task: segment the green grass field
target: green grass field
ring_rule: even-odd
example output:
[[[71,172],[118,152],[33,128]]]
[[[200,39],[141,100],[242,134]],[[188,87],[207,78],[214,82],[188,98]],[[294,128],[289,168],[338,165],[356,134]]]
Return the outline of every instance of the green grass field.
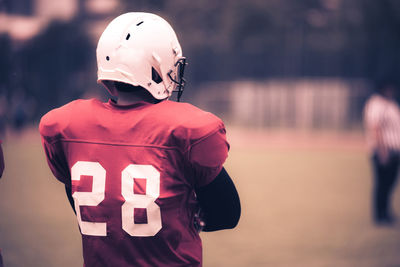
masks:
[[[392,227],[375,227],[370,218],[371,172],[367,154],[360,134],[344,135],[329,134],[308,136],[304,133],[284,135],[259,131],[245,131],[227,128],[230,134],[231,150],[226,166],[237,186],[242,201],[242,217],[237,229],[211,233],[202,233],[204,252],[204,266],[307,266],[391,267],[400,266],[400,223]],[[0,181],[0,246],[6,267],[24,266],[82,266],[82,256],[80,238],[75,217],[65,197],[63,185],[53,178],[46,164],[39,137],[33,130],[18,137],[10,135],[4,145],[6,160],[5,176]],[[398,188],[393,197],[394,210],[400,217],[400,196]]]

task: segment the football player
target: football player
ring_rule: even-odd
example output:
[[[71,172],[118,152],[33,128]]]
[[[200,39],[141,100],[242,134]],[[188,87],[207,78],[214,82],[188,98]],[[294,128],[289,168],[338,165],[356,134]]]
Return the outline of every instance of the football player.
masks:
[[[223,123],[218,117],[188,104],[168,100],[174,90],[180,98],[184,84],[183,77],[185,62],[176,34],[168,22],[155,14],[131,12],[117,17],[107,26],[99,40],[97,48],[98,80],[118,100],[109,100],[107,104],[95,99],[74,101],[43,116],[39,127],[45,152],[49,166],[56,178],[65,184],[67,193],[75,210],[83,242],[84,266],[202,266],[202,246],[198,230],[209,231],[233,228],[237,225],[241,213],[239,197],[231,179],[223,167],[229,148]]]

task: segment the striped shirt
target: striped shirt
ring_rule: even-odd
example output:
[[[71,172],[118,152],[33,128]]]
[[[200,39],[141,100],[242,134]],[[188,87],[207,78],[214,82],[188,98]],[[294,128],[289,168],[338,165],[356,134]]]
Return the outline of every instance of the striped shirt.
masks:
[[[368,100],[364,109],[364,123],[366,131],[367,144],[372,152],[377,150],[378,144],[391,151],[400,151],[400,109],[396,101],[384,97],[378,94],[373,94]],[[381,136],[380,143],[377,139],[376,130]]]

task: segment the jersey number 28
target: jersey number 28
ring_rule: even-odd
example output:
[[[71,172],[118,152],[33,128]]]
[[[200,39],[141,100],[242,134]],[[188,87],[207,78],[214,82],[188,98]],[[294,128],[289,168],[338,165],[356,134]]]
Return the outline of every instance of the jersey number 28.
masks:
[[[122,229],[131,236],[138,236],[143,237],[156,235],[162,229],[160,208],[155,202],[160,193],[160,173],[151,165],[147,165],[129,164],[121,173],[121,193],[125,200],[121,207],[122,216]],[[71,177],[72,181],[79,181],[83,175],[93,177],[92,192],[74,192],[72,195],[74,199],[76,213],[78,221],[82,234],[94,236],[107,236],[107,227],[106,222],[94,222],[82,221],[80,209],[80,206],[97,206],[105,199],[105,191],[106,171],[99,162],[79,161],[71,167]],[[146,209],[147,217],[147,223],[136,224],[134,218],[134,208],[139,208]],[[134,178],[146,179],[146,194],[134,194]]]

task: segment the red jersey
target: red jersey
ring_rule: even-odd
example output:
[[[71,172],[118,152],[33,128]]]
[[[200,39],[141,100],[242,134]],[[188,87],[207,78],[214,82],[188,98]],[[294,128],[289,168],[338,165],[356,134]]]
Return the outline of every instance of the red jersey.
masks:
[[[226,140],[224,125],[220,119],[189,104],[169,101],[163,101],[157,104],[142,102],[127,106],[120,106],[111,101],[105,103],[92,99],[74,101],[60,108],[52,110],[42,118],[39,127],[48,163],[55,177],[67,185],[71,184],[77,217],[82,237],[85,266],[201,266],[202,260],[201,240],[194,226],[197,203],[193,188],[206,185],[212,181],[220,171],[227,156],[229,146]]]

